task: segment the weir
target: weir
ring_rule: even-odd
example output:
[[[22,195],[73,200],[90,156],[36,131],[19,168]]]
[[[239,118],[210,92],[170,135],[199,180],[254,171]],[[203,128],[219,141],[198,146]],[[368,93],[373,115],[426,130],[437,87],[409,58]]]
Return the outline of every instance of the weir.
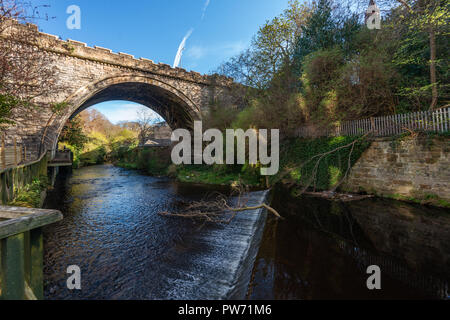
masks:
[[[186,256],[179,259],[184,261],[182,265],[175,264],[178,268],[161,275],[165,284],[172,285],[172,289],[167,291],[167,295],[157,298],[164,299],[201,300],[221,300],[225,299],[242,300],[246,297],[254,263],[263,233],[267,215],[267,210],[262,208],[238,213],[229,225],[215,226],[199,232],[195,232],[189,240],[195,245],[204,246],[205,250],[199,252],[185,260]],[[248,206],[257,206],[269,200],[270,191],[250,192]]]

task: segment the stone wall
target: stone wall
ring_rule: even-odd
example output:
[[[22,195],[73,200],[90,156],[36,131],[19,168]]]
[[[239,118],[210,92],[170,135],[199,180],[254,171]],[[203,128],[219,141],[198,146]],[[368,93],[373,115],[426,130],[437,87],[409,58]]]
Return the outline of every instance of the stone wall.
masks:
[[[13,21],[12,32],[16,28],[30,28],[39,34],[33,46],[39,47],[41,54],[50,58],[49,65],[55,74],[54,84],[57,89],[52,94],[38,97],[33,102],[39,107],[14,110],[13,118],[16,124],[7,128],[5,135],[7,145],[11,145],[15,138],[20,145],[26,145],[31,155],[37,157],[42,149],[54,149],[60,133],[66,121],[83,110],[97,103],[112,100],[125,100],[140,103],[159,113],[172,128],[189,127],[192,121],[200,119],[203,112],[207,112],[211,102],[217,100],[230,100],[230,89],[233,84],[233,79],[215,75],[204,75],[145,59],[99,47],[90,47],[84,43],[72,40],[64,41],[55,36],[39,32],[35,25],[22,25]],[[51,107],[56,103],[65,103],[67,108],[55,115]]]
[[[376,139],[355,165],[352,170],[347,183],[343,188],[348,191],[355,192],[366,192],[382,196],[391,196],[399,198],[436,201],[440,200],[450,201],[450,137],[436,137],[434,138],[405,138],[401,140],[395,140],[391,138]]]

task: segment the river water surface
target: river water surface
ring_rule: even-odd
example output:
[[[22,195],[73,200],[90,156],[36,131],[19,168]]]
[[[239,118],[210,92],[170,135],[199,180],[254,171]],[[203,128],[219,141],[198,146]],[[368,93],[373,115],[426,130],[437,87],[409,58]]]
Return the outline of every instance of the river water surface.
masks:
[[[280,221],[269,217],[253,270],[252,280],[247,295],[249,299],[393,299],[416,298],[444,299],[448,297],[448,284],[450,265],[450,219],[447,211],[383,200],[371,199],[344,205],[311,198],[294,200],[286,190],[275,190],[273,205],[287,220]],[[207,260],[209,247],[207,243],[192,240],[192,235],[215,227],[202,227],[188,220],[160,217],[158,212],[176,209],[180,200],[198,200],[213,189],[207,187],[179,184],[167,179],[144,176],[136,172],[107,165],[78,169],[65,180],[60,179],[55,189],[47,198],[46,207],[61,210],[64,215],[63,221],[45,228],[45,295],[47,299],[169,299],[206,297],[185,284],[195,281],[207,289],[215,279],[203,279],[201,272],[177,275],[177,270],[189,269],[199,259]],[[373,264],[379,265],[382,271],[382,291],[369,291],[366,286],[366,267]],[[78,265],[82,271],[82,290],[69,291],[66,286],[66,268],[70,265]],[[229,263],[227,254],[216,261],[208,261],[210,267]]]

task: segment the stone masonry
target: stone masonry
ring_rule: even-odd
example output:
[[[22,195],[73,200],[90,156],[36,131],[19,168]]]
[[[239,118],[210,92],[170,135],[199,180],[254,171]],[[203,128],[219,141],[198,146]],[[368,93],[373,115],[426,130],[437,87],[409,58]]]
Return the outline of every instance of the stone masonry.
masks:
[[[51,55],[57,78],[58,86],[64,89],[47,96],[36,102],[42,106],[31,110],[20,110],[15,115],[16,125],[9,128],[5,133],[7,144],[11,144],[14,138],[18,144],[27,145],[28,157],[33,157],[40,148],[41,141],[44,141],[45,149],[50,150],[55,148],[60,133],[66,121],[85,109],[95,104],[110,100],[125,100],[140,103],[159,113],[168,123],[172,129],[181,127],[190,128],[194,120],[201,119],[202,112],[206,112],[210,103],[219,99],[230,103],[230,89],[233,84],[233,79],[215,75],[209,76],[159,63],[143,58],[137,59],[126,53],[113,53],[111,50],[99,47],[89,47],[84,43],[71,40],[64,41],[55,36],[39,32],[39,47],[43,54]],[[51,104],[64,102],[68,105],[61,114],[56,115],[51,112]],[[38,32],[37,25],[22,25],[17,23],[17,28],[31,28]]]
[[[352,169],[351,173],[344,189],[354,192],[364,191],[373,194],[388,196],[398,195],[402,197],[423,200],[438,198],[450,201],[450,139],[446,136],[436,138],[426,138],[395,140],[388,138],[375,140],[370,147],[362,156]]]

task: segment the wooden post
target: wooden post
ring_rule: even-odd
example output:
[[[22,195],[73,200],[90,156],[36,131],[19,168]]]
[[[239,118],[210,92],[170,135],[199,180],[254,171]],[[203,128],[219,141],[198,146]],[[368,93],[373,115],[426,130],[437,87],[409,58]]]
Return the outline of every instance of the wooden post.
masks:
[[[38,228],[30,231],[30,253],[31,265],[30,280],[29,284],[33,292],[37,299],[41,300],[44,298],[43,289],[43,236],[42,229]]]
[[[17,149],[17,141],[15,137],[14,140],[14,163],[16,167],[18,164]]]
[[[3,134],[2,133],[1,142],[1,156],[2,168],[4,169],[6,168],[6,164],[5,147],[5,138]]]
[[[23,300],[25,297],[24,253],[24,235],[23,233],[1,240],[1,244],[2,248],[1,252],[2,266],[2,299],[9,300]]]

